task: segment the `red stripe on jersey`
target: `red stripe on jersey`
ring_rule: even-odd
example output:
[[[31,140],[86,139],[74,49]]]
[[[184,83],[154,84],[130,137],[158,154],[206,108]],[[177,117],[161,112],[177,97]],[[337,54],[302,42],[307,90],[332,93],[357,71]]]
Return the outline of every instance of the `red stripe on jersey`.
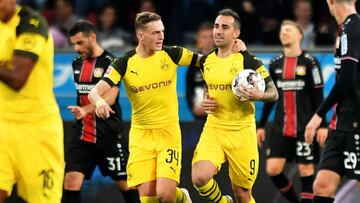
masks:
[[[83,126],[81,139],[88,142],[95,143],[96,141],[96,121],[95,114],[93,113],[89,113],[91,114],[88,114],[84,117],[82,122]],[[96,59],[92,59],[94,60],[84,60],[79,80],[81,82],[89,82],[89,84],[92,80],[93,73],[95,64],[96,63]],[[87,93],[83,95],[80,95],[80,105],[83,106],[89,105],[90,103]]]
[[[329,127],[331,130],[336,130],[337,117],[336,112],[336,108],[337,104],[335,104],[333,108],[334,109],[334,113],[333,114],[330,122]]]
[[[93,143],[96,143],[96,121],[95,114],[93,113],[89,113],[84,117],[82,121],[82,126],[83,124],[81,135],[82,133],[81,140],[82,140]],[[87,95],[80,95],[80,99],[81,105],[82,106],[90,104]]]
[[[79,81],[82,82],[90,82],[92,81],[92,77],[95,64],[96,60],[97,59],[91,59],[89,60],[84,60],[82,67],[82,69],[80,75]]]
[[[284,91],[284,112],[285,110],[284,127],[283,132],[284,136],[291,137],[296,137],[297,130],[296,121],[296,92],[294,91]],[[288,58],[286,57],[284,61],[284,67],[283,76],[284,80],[293,80],[295,79],[295,75],[297,64],[297,58]]]

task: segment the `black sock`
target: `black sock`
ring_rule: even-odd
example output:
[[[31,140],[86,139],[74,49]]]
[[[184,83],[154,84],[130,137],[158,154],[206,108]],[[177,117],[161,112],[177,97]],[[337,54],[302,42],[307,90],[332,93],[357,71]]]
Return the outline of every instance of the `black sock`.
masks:
[[[292,184],[283,173],[281,173],[277,175],[276,176],[270,177],[273,182],[275,185],[279,190],[284,197],[292,203],[300,203],[300,202],[296,193],[295,192]]]
[[[314,175],[310,175],[312,176],[301,177],[302,186],[301,197],[301,203],[312,203],[313,197],[313,192],[312,188],[314,179]]]
[[[140,203],[139,194],[137,189],[131,189],[127,191],[122,191],[122,193],[126,203]]]
[[[79,203],[81,202],[81,198],[80,191],[74,191],[68,190],[64,190],[63,192],[62,201],[60,202],[65,203]]]
[[[334,202],[334,198],[328,197],[326,197],[314,196],[313,202],[316,203],[332,203]]]

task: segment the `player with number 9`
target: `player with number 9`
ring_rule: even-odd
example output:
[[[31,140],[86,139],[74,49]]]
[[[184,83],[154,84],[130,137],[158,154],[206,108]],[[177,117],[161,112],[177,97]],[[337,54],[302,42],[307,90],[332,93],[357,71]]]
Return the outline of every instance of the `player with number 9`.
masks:
[[[228,195],[223,194],[213,177],[220,169],[225,162],[229,162],[229,174],[233,190],[237,200],[242,203],[256,202],[252,197],[251,190],[256,179],[259,165],[258,151],[256,143],[255,114],[254,116],[255,108],[253,100],[269,101],[273,101],[277,99],[277,93],[276,88],[264,66],[260,60],[247,51],[235,53],[230,53],[230,49],[235,40],[240,35],[240,20],[237,13],[229,9],[225,9],[220,11],[215,21],[213,31],[213,36],[217,49],[208,54],[203,56],[200,61],[201,69],[208,91],[203,103],[204,108],[208,114],[206,123],[194,153],[192,169],[192,181],[199,194],[204,197],[207,201],[224,203],[233,202],[233,199]],[[248,100],[246,101],[241,101],[233,94],[232,87],[232,82],[235,76],[245,69],[252,69],[261,75],[265,79],[266,87],[265,93],[260,91],[259,86],[255,85],[254,88],[239,88],[239,94]]]

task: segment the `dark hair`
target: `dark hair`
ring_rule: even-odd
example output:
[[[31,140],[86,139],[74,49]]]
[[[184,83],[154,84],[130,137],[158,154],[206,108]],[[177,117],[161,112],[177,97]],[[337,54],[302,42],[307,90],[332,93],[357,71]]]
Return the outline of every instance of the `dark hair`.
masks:
[[[87,36],[91,33],[92,33],[96,34],[96,30],[94,26],[90,21],[84,20],[79,20],[69,29],[68,34],[69,36],[73,36],[80,32],[81,32],[86,36]]]
[[[234,24],[235,28],[236,28],[240,29],[241,27],[241,23],[240,18],[237,12],[236,12],[231,9],[227,8],[228,9],[223,9],[218,12],[218,16],[230,16],[234,18]]]
[[[141,12],[136,15],[135,24],[134,22],[135,31],[136,31],[140,29],[144,29],[146,24],[151,22],[161,20],[161,16],[155,13],[151,12]]]

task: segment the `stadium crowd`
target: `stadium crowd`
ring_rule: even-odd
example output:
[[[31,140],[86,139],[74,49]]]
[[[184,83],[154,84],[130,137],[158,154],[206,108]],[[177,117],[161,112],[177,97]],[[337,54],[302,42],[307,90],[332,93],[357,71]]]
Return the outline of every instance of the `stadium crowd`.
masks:
[[[238,1],[234,0],[176,0],[172,1],[160,0],[124,0],[120,1],[110,0],[95,0],[90,4],[84,0],[57,0],[53,1],[43,0],[22,0],[22,3],[29,5],[39,11],[45,16],[49,23],[55,40],[56,49],[67,49],[71,48],[70,44],[66,37],[66,32],[69,28],[77,19],[84,18],[95,24],[99,30],[99,40],[101,45],[106,48],[119,48],[130,47],[136,44],[136,39],[133,32],[133,23],[136,13],[144,11],[155,11],[163,17],[166,28],[165,33],[167,37],[164,44],[178,44],[191,45],[194,43],[196,35],[196,29],[202,22],[212,22],[216,16],[216,12],[224,8],[231,8],[237,12],[242,20],[242,31],[241,36],[248,45],[279,45],[278,33],[282,20],[287,19],[295,20],[301,25],[305,33],[302,48],[310,49],[316,46],[327,46],[332,45],[336,33],[337,27],[335,20],[331,17],[325,1],[307,0],[293,0],[289,1],[281,0],[242,0]],[[356,6],[360,6],[359,1]],[[114,35],[119,36],[114,39]]]

